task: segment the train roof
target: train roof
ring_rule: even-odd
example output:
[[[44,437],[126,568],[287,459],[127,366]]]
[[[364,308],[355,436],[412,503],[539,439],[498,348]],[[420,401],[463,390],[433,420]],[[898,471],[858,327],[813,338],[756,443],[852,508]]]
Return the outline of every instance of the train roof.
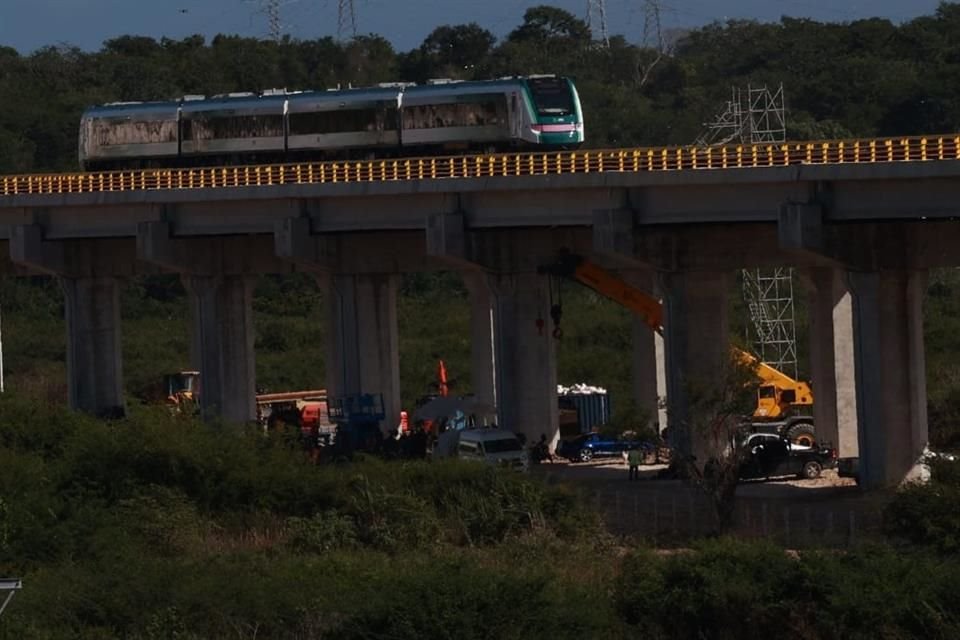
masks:
[[[459,93],[464,94],[488,92],[492,90],[509,90],[523,84],[523,78],[505,78],[496,80],[484,81],[453,81],[411,86],[405,89],[404,93],[419,95]]]
[[[369,88],[323,91],[311,91],[287,95],[289,112],[295,112],[309,110],[314,107],[321,106],[333,107],[342,105],[371,104],[390,101],[397,102],[401,91],[401,87],[373,87]]]
[[[551,75],[532,75],[475,81],[435,80],[419,85],[401,82],[383,84],[379,86],[331,90],[291,91],[274,89],[266,91],[261,95],[250,93],[239,93],[210,96],[185,96],[179,100],[143,102],[118,102],[89,107],[84,113],[83,118],[107,118],[137,115],[153,117],[161,117],[175,113],[180,108],[185,113],[217,111],[227,111],[250,114],[282,112],[285,100],[295,110],[308,109],[312,105],[329,105],[336,103],[390,101],[403,94],[415,103],[418,97],[429,98],[453,95],[478,94],[513,90],[525,84],[526,80],[549,77],[564,78]]]
[[[285,101],[289,96],[282,94],[259,96],[255,94],[233,94],[235,95],[215,96],[204,100],[186,101],[182,102],[182,110],[183,114],[214,111],[228,111],[238,114],[256,114],[260,113],[271,114],[282,113]]]
[[[88,107],[83,114],[83,118],[112,118],[128,116],[132,114],[161,116],[168,114],[175,115],[180,105],[180,101],[157,101],[155,102],[118,102]]]

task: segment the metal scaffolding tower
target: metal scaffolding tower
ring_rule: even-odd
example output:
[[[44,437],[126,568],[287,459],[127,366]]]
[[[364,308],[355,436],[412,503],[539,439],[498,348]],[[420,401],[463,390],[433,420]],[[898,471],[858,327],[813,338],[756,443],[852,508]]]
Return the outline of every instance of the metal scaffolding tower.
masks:
[[[599,26],[600,35],[605,47],[609,47],[609,35],[607,26],[606,9],[606,0],[587,0],[586,23],[589,28],[593,29],[595,25]],[[597,19],[595,23],[595,15]]]
[[[761,361],[795,378],[798,374],[793,286],[793,270],[789,268],[748,269],[742,270],[743,296],[750,314],[752,328],[747,328],[747,340],[752,343]],[[786,138],[785,111],[783,86],[781,83],[774,92],[765,87],[748,86],[745,91],[737,87],[732,88],[731,99],[712,121],[704,124],[705,129],[696,142],[698,147],[735,142],[745,144],[782,143]]]
[[[793,270],[789,268],[776,268],[772,269],[742,269],[743,283],[743,296],[750,314],[753,331],[747,330],[747,338],[752,340],[757,355],[761,361],[795,378],[798,376],[793,285]]]
[[[723,109],[713,120],[704,124],[705,129],[695,142],[699,146],[705,146],[735,142],[745,143],[784,142],[786,137],[785,112],[783,86],[781,83],[774,93],[765,86],[757,88],[748,85],[746,92],[738,87],[732,88],[732,96]]]

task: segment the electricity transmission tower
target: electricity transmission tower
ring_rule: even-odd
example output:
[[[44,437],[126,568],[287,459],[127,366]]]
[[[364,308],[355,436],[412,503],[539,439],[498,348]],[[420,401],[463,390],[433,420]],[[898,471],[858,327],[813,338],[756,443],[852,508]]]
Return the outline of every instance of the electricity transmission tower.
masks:
[[[356,37],[357,33],[357,26],[354,0],[338,0],[338,12],[337,35],[338,40],[342,40],[349,21],[351,37]]]
[[[282,35],[282,30],[280,16],[281,0],[261,0],[268,18],[269,32],[270,39],[276,42],[280,42]]]
[[[596,16],[600,31],[601,38],[605,47],[609,48],[609,38],[606,15],[606,0],[588,0],[587,4],[586,19],[587,26],[592,29],[594,28],[594,16]]]
[[[743,296],[750,314],[752,329],[747,329],[747,339],[752,343],[761,361],[796,378],[798,374],[793,286],[793,269],[779,267],[771,269],[742,269],[743,285]],[[781,84],[772,92],[765,86],[757,88],[748,85],[746,92],[736,86],[732,90],[732,98],[711,122],[704,123],[705,129],[695,142],[699,147],[734,142],[745,144],[783,143],[786,138],[785,111],[783,85]]]

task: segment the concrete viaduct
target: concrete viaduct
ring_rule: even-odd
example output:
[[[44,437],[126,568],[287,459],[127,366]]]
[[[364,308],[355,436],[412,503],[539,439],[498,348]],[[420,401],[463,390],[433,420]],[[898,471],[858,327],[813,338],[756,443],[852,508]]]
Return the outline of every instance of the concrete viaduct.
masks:
[[[472,383],[478,395],[497,403],[503,424],[536,437],[557,425],[555,346],[549,330],[538,335],[536,319],[549,320],[548,282],[535,271],[563,246],[592,257],[656,291],[666,301],[665,385],[671,424],[685,425],[690,382],[715,380],[728,353],[727,280],[739,268],[784,265],[800,268],[809,295],[815,419],[822,438],[838,443],[841,456],[860,455],[864,485],[877,488],[908,478],[927,441],[926,390],[921,306],[927,269],[960,264],[960,160],[924,157],[891,162],[792,164],[738,168],[678,166],[672,171],[624,170],[623,160],[602,170],[434,178],[421,172],[377,180],[265,181],[257,186],[167,184],[168,188],[141,188],[129,181],[122,190],[13,189],[7,184],[0,198],[0,267],[3,274],[46,273],[60,278],[67,302],[69,399],[72,407],[94,413],[123,409],[118,291],[124,277],[159,272],[180,273],[193,304],[192,362],[204,374],[203,412],[237,422],[254,418],[254,356],[251,295],[255,275],[311,271],[330,296],[327,388],[331,395],[383,391],[388,415],[399,414],[397,301],[399,273],[422,270],[458,270],[471,293]],[[654,335],[637,321],[633,359],[637,400],[650,407],[657,399]]]

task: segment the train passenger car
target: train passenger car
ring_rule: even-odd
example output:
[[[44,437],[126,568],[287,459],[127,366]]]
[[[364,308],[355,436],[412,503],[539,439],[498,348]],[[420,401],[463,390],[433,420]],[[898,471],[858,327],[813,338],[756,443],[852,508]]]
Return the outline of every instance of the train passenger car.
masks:
[[[166,102],[136,102],[114,103],[90,108],[82,116],[79,137],[79,157],[81,165],[85,168],[116,166],[140,166],[139,161],[148,158],[163,162],[174,163],[179,154],[179,101]]]
[[[292,157],[303,156],[317,151],[328,152],[346,149],[367,150],[381,148],[396,148],[400,146],[399,114],[401,86],[364,89],[350,89],[345,91],[307,92],[290,94],[287,98],[287,118],[288,122],[287,149]]]
[[[272,90],[260,95],[248,93],[211,97],[189,96],[178,102],[113,104],[89,109],[82,115],[79,140],[81,166],[85,169],[128,168],[330,159],[361,156],[389,156],[431,154],[465,150],[490,152],[520,148],[576,148],[584,141],[583,122],[579,98],[572,80],[554,76],[530,76],[478,82],[436,81],[421,86],[400,83],[372,88],[288,93],[284,90]]]
[[[257,95],[252,93],[221,95],[210,99],[184,101],[181,106],[180,139],[180,156],[185,159],[204,157],[216,161],[223,158],[238,159],[246,158],[265,159],[281,156],[285,150],[285,124],[286,96],[282,94]]]
[[[584,122],[578,93],[573,82],[569,78],[553,76],[530,76],[523,79],[529,98],[528,109],[532,110],[532,120],[531,129],[534,136],[532,141],[535,145],[568,148],[575,148],[584,142]]]
[[[547,146],[574,147],[583,142],[582,117],[578,94],[570,79],[551,76],[533,76],[528,78],[512,78],[482,82],[447,82],[409,87],[402,93],[402,143],[404,147],[480,148],[489,152],[519,146]]]
[[[408,148],[439,146],[450,149],[505,143],[520,137],[522,115],[516,97],[522,88],[517,81],[504,81],[495,82],[445,82],[406,88],[401,96],[402,112],[402,145]]]

